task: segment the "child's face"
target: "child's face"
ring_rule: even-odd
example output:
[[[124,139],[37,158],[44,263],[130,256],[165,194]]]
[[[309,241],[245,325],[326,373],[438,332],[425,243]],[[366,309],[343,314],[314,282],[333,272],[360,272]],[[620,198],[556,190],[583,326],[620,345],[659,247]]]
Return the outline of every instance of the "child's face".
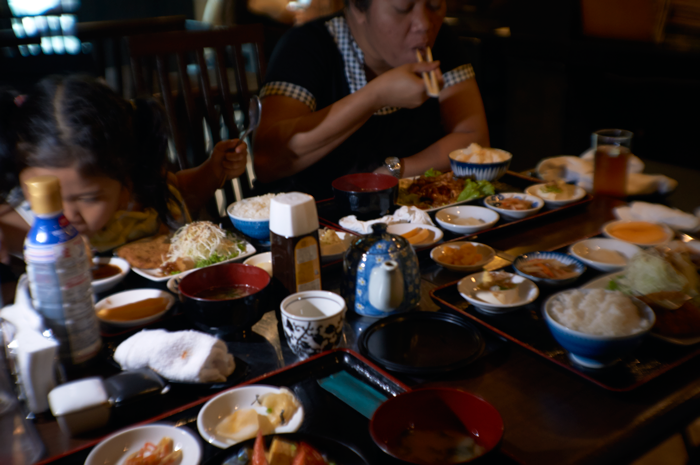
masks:
[[[129,197],[128,190],[118,181],[104,176],[88,177],[83,176],[74,168],[50,168],[30,167],[20,172],[20,178],[24,190],[24,182],[33,177],[43,175],[52,175],[58,178],[61,186],[64,214],[73,226],[81,233],[89,237],[104,227],[116,211],[125,208]],[[29,198],[25,189],[25,198]]]

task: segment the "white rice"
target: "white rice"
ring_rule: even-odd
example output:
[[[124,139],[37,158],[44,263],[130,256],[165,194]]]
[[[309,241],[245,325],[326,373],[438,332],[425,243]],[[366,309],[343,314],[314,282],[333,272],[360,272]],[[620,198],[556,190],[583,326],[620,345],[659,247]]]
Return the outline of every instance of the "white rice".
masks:
[[[640,314],[639,310],[629,297],[618,291],[607,291],[602,289],[584,290],[572,290],[561,293],[552,301],[549,314],[554,320],[570,329],[592,335],[611,336],[624,336],[633,334],[647,329],[650,322]]]
[[[230,210],[233,216],[246,219],[269,219],[270,213],[270,201],[277,195],[271,193],[242,200],[233,204],[233,208]]]

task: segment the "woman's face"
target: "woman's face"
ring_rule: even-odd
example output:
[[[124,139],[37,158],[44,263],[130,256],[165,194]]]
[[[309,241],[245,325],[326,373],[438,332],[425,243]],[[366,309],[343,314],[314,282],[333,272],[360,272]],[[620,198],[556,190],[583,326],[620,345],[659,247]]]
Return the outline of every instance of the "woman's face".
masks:
[[[86,177],[82,175],[74,168],[52,168],[30,167],[23,170],[20,174],[20,178],[26,199],[28,195],[24,182],[35,176],[48,175],[56,176],[60,181],[64,213],[69,222],[81,233],[89,237],[104,227],[117,210],[125,208],[129,198],[128,190],[118,181],[104,176]]]
[[[427,46],[433,46],[446,12],[446,0],[372,0],[367,11],[359,14],[359,18],[363,25],[367,35],[370,49],[364,53],[385,62],[392,68],[416,61],[416,49],[423,49]]]

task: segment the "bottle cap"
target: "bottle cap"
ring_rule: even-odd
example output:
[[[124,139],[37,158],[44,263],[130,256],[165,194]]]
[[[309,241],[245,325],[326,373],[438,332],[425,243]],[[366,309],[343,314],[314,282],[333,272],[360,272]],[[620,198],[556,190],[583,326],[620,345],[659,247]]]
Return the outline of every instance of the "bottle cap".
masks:
[[[284,237],[294,237],[308,234],[319,228],[319,225],[315,200],[312,196],[298,192],[291,192],[289,193],[279,194],[271,199],[270,208],[270,231]]]
[[[44,176],[38,176],[31,178],[25,182],[29,196],[28,200],[30,203],[32,211],[36,214],[47,214],[60,212],[63,208],[59,181],[57,177],[48,175]]]

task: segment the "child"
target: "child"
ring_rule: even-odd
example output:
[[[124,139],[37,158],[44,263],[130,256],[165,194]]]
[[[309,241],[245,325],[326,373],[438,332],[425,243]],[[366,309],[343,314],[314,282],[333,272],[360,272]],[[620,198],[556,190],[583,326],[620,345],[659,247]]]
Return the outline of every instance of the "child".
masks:
[[[20,98],[7,91],[0,91],[0,195],[9,195],[8,204],[0,204],[0,237],[4,237],[3,248],[17,255],[21,254],[22,244],[33,217],[18,188],[30,177],[49,174],[57,176],[61,184],[64,214],[77,230],[89,238],[92,246],[99,251],[108,250],[131,241],[156,234],[163,228],[173,229],[192,220],[188,214],[201,208],[225,181],[239,176],[245,171],[247,145],[234,139],[218,143],[209,159],[199,166],[173,174],[166,171],[167,133],[161,107],[153,100],[128,101],[121,98],[105,85],[93,78],[76,76],[60,76],[43,79],[33,94]]]

